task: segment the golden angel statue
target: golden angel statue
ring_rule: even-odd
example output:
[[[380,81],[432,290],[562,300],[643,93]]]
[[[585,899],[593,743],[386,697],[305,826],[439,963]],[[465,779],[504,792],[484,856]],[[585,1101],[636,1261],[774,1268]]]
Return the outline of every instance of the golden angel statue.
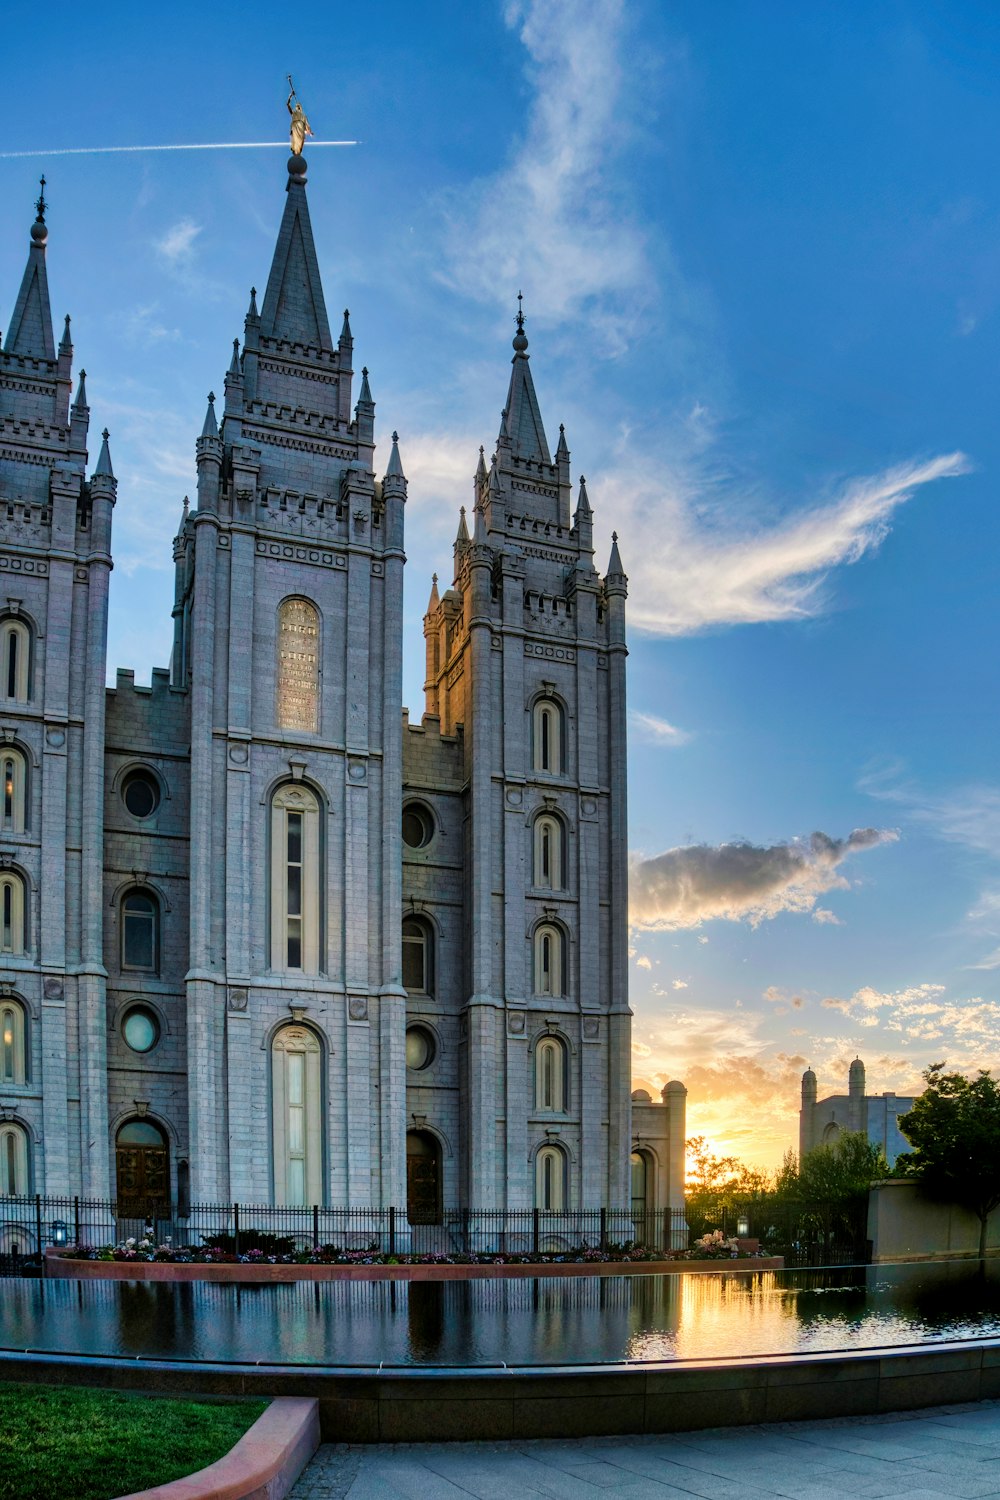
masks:
[[[291,119],[290,130],[291,150],[294,156],[301,155],[304,145],[305,137],[314,135],[300,103],[297,99],[290,75],[287,76],[290,86],[290,92],[286,102]],[[295,98],[294,109],[292,102]]]

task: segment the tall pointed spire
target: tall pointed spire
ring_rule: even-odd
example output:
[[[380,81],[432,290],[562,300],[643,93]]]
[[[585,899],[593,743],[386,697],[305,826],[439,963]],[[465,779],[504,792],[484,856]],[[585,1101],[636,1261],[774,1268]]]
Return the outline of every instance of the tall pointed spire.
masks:
[[[367,366],[362,368],[362,383],[358,400],[359,405],[362,402],[374,405],[369,384],[369,374]]]
[[[470,537],[466,517],[466,510],[463,505],[460,509],[460,519],[456,539],[456,545],[465,545],[469,543]]]
[[[580,482],[578,503],[576,512],[577,516],[591,516],[592,512],[586,487],[585,477],[581,475]]]
[[[386,471],[386,477],[403,477],[403,470],[400,457],[398,445],[398,434],[395,430],[392,434],[392,447],[389,460]]]
[[[333,346],[306,198],[304,159],[300,156],[290,159],[286,202],[260,315],[260,329],[264,337],[315,346],[332,351]],[[292,163],[302,164],[293,169]]]
[[[230,365],[228,372],[230,376],[239,376],[241,373],[239,355],[240,344],[238,337],[233,340],[233,352]]]
[[[437,573],[432,574],[432,584],[426,614],[431,614],[439,607],[438,577]]]
[[[214,407],[215,397],[214,392],[209,392],[207,410],[201,435],[202,439],[208,437],[214,438],[218,437],[218,426]]]
[[[349,309],[345,308],[342,327],[339,339],[339,344],[353,343],[353,337],[350,325],[350,318]]]
[[[488,475],[485,463],[484,452],[484,448],[480,444],[478,462],[475,476],[475,480],[477,491],[486,483]]]
[[[625,582],[626,578],[619,553],[617,532],[612,532],[612,547],[606,575],[606,581]]]
[[[259,313],[256,298],[256,287],[252,286],[250,292],[250,300],[246,317],[246,321],[259,321]]]
[[[514,353],[510,383],[505,411],[505,422],[511,445],[512,456],[517,459],[551,464],[551,458],[528,362],[528,340],[524,330],[525,321],[522,306],[522,294],[518,292],[519,309],[516,318],[517,331],[513,340]]]
[[[109,448],[109,430],[105,428],[102,434],[102,445],[97,465],[94,471],[95,475],[110,478],[114,478]]]
[[[72,352],[72,343],[70,327],[71,323],[70,314],[65,314],[64,328],[59,347],[60,354]]]
[[[88,405],[87,398],[85,380],[86,382],[86,371],[81,369],[75,398],[73,404],[74,410],[81,410],[86,409]]]
[[[7,334],[6,353],[51,360],[56,359],[46,268],[45,255],[48,233],[45,221],[46,202],[44,196],[45,178],[41,178],[41,193],[36,203],[36,218],[30,230],[31,242],[27,263]]]

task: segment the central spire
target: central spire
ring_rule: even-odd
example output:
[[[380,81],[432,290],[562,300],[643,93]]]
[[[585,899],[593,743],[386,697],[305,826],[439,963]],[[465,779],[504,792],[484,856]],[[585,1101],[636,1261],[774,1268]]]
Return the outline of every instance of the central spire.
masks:
[[[513,457],[518,459],[539,462],[551,466],[551,458],[531,375],[527,354],[528,339],[524,329],[525,321],[522,304],[522,293],[518,291],[518,312],[515,318],[517,330],[512,342],[514,352],[511,377],[505,411],[505,423]]]
[[[46,268],[45,251],[48,235],[45,219],[46,201],[44,196],[45,176],[40,179],[40,195],[36,202],[36,218],[30,230],[31,241],[28,260],[8,331],[6,346],[9,353],[49,360],[56,359]]]
[[[312,232],[306,196],[306,159],[293,153],[288,162],[287,198],[260,315],[260,331],[264,337],[315,346],[332,351],[333,345]]]

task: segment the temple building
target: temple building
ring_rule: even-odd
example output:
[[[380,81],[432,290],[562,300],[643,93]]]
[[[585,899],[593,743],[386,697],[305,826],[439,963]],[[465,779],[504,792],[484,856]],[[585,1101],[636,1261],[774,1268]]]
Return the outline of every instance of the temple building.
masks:
[[[913,1106],[914,1098],[898,1096],[891,1092],[880,1095],[867,1095],[865,1066],[859,1057],[850,1064],[847,1095],[836,1094],[817,1099],[817,1077],[811,1068],[802,1075],[799,1138],[799,1160],[815,1147],[832,1143],[842,1131],[865,1133],[872,1144],[881,1146],[889,1164],[893,1166],[898,1155],[912,1149],[897,1126],[897,1116],[907,1113]]]
[[[39,199],[23,281],[0,348],[0,721],[4,797],[0,847],[0,1193],[72,1194],[142,1204],[232,1203],[406,1206],[412,1221],[435,1222],[448,1208],[628,1208],[639,1180],[645,1208],[682,1206],[683,1179],[670,1172],[669,1107],[683,1143],[683,1100],[642,1105],[641,1141],[633,1141],[627,970],[626,578],[616,541],[603,574],[595,567],[592,510],[584,479],[573,485],[566,433],[552,452],[533,383],[524,320],[519,313],[502,424],[489,453],[482,448],[457,530],[450,587],[432,586],[425,616],[425,712],[412,724],[402,706],[405,473],[401,445],[376,433],[373,381],[356,364],[349,315],[333,338],[307,206],[305,158],[292,156],[277,243],[262,299],[251,290],[242,331],[195,444],[196,494],[174,538],[173,658],[142,687],[125,670],[105,689],[113,514],[119,498],[107,432],[93,444],[84,371],[75,376],[69,317],[55,344],[48,291],[46,202]]]

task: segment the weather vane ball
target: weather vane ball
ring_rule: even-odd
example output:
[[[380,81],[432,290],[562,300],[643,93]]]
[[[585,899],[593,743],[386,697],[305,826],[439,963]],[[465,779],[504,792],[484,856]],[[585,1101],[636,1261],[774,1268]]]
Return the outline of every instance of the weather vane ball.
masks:
[[[290,92],[286,101],[288,110],[291,116],[290,133],[291,150],[294,157],[301,156],[304,145],[305,137],[313,135],[307,118],[296,96],[291,74],[287,75],[290,88]],[[295,103],[293,108],[293,98]]]

